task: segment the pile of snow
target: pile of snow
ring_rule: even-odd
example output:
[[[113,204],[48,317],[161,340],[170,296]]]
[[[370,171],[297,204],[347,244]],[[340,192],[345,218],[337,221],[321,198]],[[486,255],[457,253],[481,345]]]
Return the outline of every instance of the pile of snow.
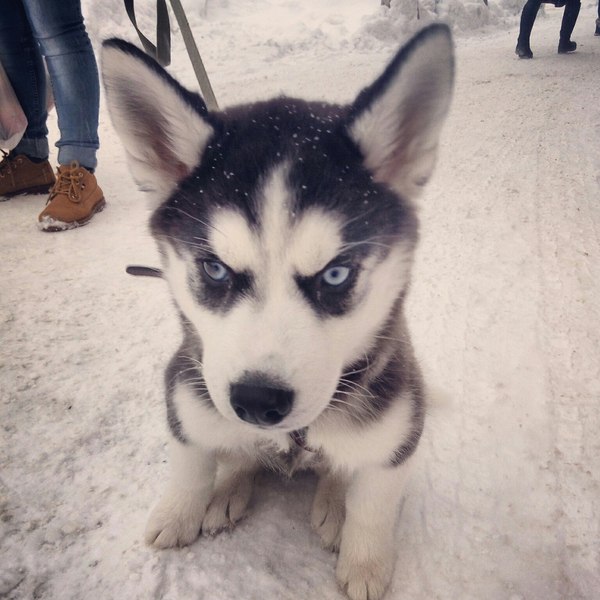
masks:
[[[442,20],[451,25],[455,32],[470,32],[487,26],[504,27],[513,25],[522,6],[521,0],[466,0],[392,0],[389,7],[381,4],[378,0],[346,0],[342,2],[326,2],[322,0],[283,0],[277,3],[270,0],[186,0],[183,5],[200,44],[209,55],[216,44],[220,52],[232,58],[241,53],[245,56],[248,51],[260,47],[265,51],[263,60],[314,50],[340,51],[355,48],[375,48],[382,45],[397,46],[406,35],[434,20]],[[88,29],[95,40],[116,36],[135,39],[121,0],[107,0],[102,3],[84,0]],[[136,13],[139,26],[150,39],[154,38],[156,19],[154,2],[136,2]],[[178,29],[174,18],[171,29]]]

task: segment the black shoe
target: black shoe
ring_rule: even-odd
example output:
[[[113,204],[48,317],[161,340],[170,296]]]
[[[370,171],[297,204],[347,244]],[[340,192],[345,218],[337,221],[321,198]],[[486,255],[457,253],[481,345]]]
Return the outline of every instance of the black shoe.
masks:
[[[515,52],[519,58],[524,59],[533,59],[533,54],[528,44],[524,44],[518,43],[516,47]]]
[[[596,21],[595,37],[596,36],[600,36],[600,19],[599,17]]]
[[[576,50],[577,46],[576,42],[568,40],[560,40],[558,47],[558,54],[565,54],[570,52],[574,52]]]

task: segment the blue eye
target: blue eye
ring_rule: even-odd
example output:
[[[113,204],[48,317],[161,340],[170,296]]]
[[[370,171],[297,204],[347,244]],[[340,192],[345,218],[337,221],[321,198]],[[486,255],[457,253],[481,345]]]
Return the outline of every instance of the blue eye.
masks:
[[[332,286],[338,286],[344,283],[348,278],[351,272],[350,268],[345,266],[337,265],[329,268],[323,272],[322,279],[327,285]]]
[[[229,273],[227,268],[220,262],[215,260],[204,260],[203,263],[203,267],[205,272],[210,279],[216,282],[222,282],[226,281],[229,277]]]

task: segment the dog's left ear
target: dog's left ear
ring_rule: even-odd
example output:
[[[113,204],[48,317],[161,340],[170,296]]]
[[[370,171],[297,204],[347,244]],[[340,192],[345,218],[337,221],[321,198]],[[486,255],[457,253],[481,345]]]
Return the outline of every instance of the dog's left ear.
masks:
[[[360,94],[351,108],[347,130],[362,152],[365,164],[377,181],[384,182],[405,197],[411,199],[417,196],[431,175],[435,162],[441,128],[448,111],[452,92],[454,71],[453,46],[449,28],[441,24],[435,24],[422,30],[400,50],[384,72],[374,83]]]
[[[125,147],[132,175],[142,190],[156,192],[157,200],[161,201],[199,164],[203,152],[214,131],[209,119],[206,107],[200,96],[185,89],[178,83],[157,63],[132,44],[118,39],[104,41],[102,52],[102,72],[108,106],[113,124]]]

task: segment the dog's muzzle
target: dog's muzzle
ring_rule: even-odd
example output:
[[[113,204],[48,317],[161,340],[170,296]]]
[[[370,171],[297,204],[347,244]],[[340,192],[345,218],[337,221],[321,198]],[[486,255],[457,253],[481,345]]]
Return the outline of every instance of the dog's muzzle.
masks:
[[[240,419],[249,423],[262,426],[272,426],[281,422],[291,411],[294,399],[294,391],[249,383],[231,384],[230,393],[230,402],[235,412]]]

